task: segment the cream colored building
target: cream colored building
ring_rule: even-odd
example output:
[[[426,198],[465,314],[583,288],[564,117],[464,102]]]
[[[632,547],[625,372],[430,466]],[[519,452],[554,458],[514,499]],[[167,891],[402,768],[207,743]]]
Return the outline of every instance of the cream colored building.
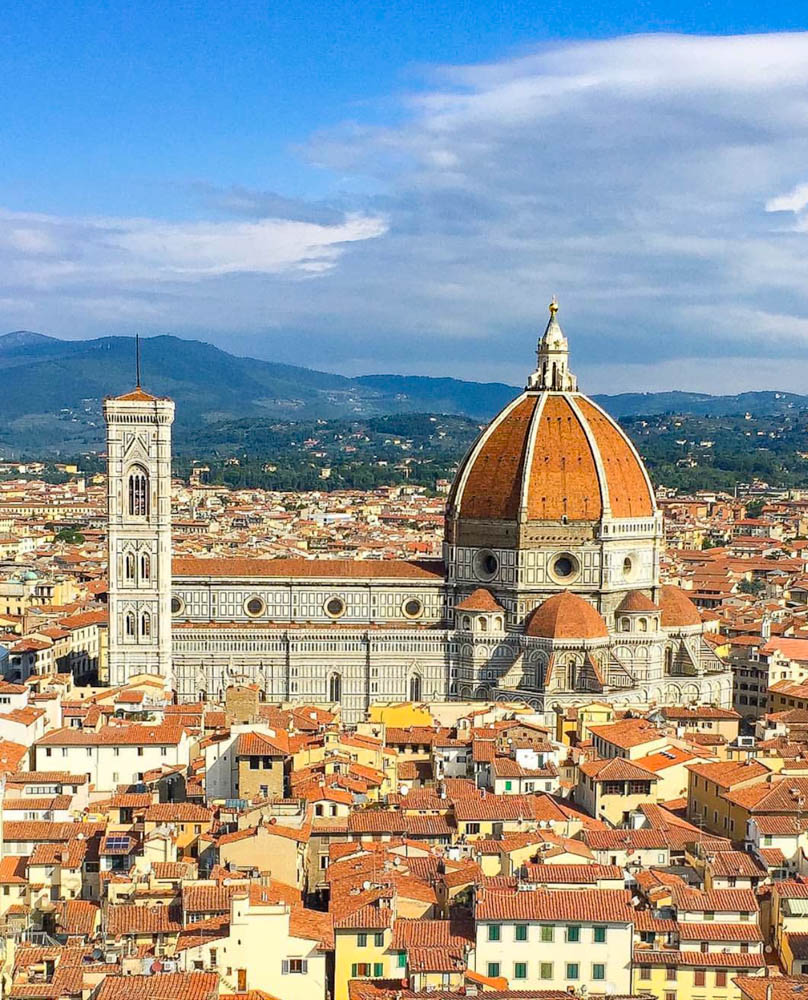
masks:
[[[186,731],[170,725],[150,726],[133,725],[129,726],[104,726],[98,731],[65,728],[47,733],[35,743],[31,750],[34,770],[68,772],[87,776],[97,792],[113,792],[121,784],[132,784],[142,781],[144,773],[162,766],[187,765],[189,761],[190,744]]]
[[[506,978],[510,989],[568,990],[578,992],[627,994],[631,992],[631,970],[633,939],[633,915],[629,893],[623,890],[593,889],[582,891],[548,890],[530,886],[506,892],[478,888],[475,906],[476,945],[473,957],[474,970],[486,976]]]

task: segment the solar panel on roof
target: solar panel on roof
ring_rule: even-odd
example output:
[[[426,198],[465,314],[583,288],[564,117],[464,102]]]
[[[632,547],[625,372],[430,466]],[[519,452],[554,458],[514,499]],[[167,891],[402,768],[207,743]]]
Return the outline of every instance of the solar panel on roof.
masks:
[[[131,837],[124,835],[120,836],[113,835],[106,837],[106,849],[111,850],[128,850],[131,842]]]

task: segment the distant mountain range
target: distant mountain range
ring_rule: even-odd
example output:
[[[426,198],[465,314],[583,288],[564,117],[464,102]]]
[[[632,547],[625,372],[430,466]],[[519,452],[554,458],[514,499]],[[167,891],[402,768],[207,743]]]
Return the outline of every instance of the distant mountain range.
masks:
[[[177,440],[200,426],[249,417],[279,421],[366,417],[395,413],[433,413],[461,415],[485,422],[520,390],[514,386],[452,379],[394,375],[372,375],[350,378],[306,368],[235,356],[206,343],[162,335],[141,341],[143,384],[152,392],[173,397],[177,403]],[[72,454],[102,446],[101,399],[106,395],[123,393],[134,385],[135,351],[133,338],[109,337],[72,342],[28,331],[17,331],[0,336],[0,383],[4,405],[0,426],[0,453]],[[791,409],[808,408],[808,396],[774,392],[760,392],[721,396],[684,392],[597,395],[593,397],[616,417],[674,412],[697,415],[751,414],[765,417]]]

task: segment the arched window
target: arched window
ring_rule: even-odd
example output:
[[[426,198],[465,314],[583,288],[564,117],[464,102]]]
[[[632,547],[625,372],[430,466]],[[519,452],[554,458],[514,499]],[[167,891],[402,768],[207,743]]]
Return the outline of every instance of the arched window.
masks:
[[[643,617],[638,620],[638,631],[643,632],[648,632],[648,622],[646,618]]]
[[[620,620],[620,627],[621,631],[626,632],[630,632],[630,622],[629,618],[625,617]]]
[[[141,467],[134,467],[130,473],[128,481],[128,507],[130,516],[149,516],[149,478],[146,470]]]
[[[495,626],[498,630],[502,630],[504,626],[502,617],[498,616],[495,620]]]
[[[204,689],[200,689],[198,696],[198,700],[203,703],[207,701],[207,691]]]
[[[131,611],[126,613],[125,618],[125,631],[126,635],[131,637],[135,636],[136,630],[136,623],[135,614]]]
[[[669,647],[665,649],[665,669],[666,673],[672,673],[673,667],[673,649]]]
[[[420,702],[422,697],[422,680],[419,674],[414,674],[410,677],[409,686],[409,700],[412,702]]]
[[[481,617],[479,621],[479,630],[483,632],[487,631],[488,625],[487,619],[485,617]]]
[[[140,574],[141,580],[146,581],[150,580],[151,573],[150,570],[150,558],[148,554],[142,554],[140,562]]]
[[[471,628],[471,618],[467,615],[463,616],[462,623],[462,629],[469,631]]]
[[[151,633],[151,617],[148,612],[144,612],[141,616],[141,637],[150,637]]]
[[[329,683],[329,701],[335,703],[341,701],[341,675],[335,673],[330,676]]]
[[[125,558],[124,562],[125,566],[125,578],[130,581],[135,579],[135,558],[132,553],[128,553]]]

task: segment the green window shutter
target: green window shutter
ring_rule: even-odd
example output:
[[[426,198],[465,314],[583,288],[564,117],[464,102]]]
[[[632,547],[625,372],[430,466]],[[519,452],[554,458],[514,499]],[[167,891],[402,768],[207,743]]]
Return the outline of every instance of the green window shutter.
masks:
[[[374,977],[379,978],[383,977],[383,963],[374,963],[373,968],[373,973]]]
[[[605,973],[605,964],[597,963],[592,965],[592,980],[603,980],[606,978]]]
[[[554,931],[555,929],[553,925],[541,925],[541,941],[546,943],[554,941]]]
[[[357,935],[357,943],[358,947],[367,947],[367,933],[362,932]]]
[[[606,928],[601,926],[595,926],[594,929],[594,941],[597,943],[604,943],[606,940]]]
[[[398,954],[398,959],[397,964],[398,968],[406,968],[406,952],[401,950]]]
[[[489,962],[487,968],[487,974],[489,978],[495,978],[499,977],[500,973],[500,963],[496,962]]]
[[[351,972],[352,978],[356,978],[357,974],[357,963],[353,963],[351,967]]]
[[[566,978],[572,980],[577,980],[579,977],[579,967],[578,963],[567,963],[566,968]]]
[[[527,941],[527,924],[517,924],[515,927],[515,941]]]
[[[514,964],[514,979],[519,979],[519,980],[527,978],[526,963],[522,962],[518,962]]]

